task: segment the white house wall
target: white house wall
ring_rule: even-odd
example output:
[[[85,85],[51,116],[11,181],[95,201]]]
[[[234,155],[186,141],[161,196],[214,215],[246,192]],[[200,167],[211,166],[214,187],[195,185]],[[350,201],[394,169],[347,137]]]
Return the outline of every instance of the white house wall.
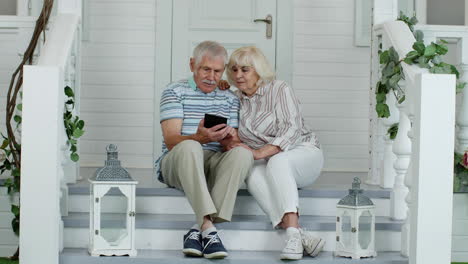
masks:
[[[354,1],[344,0],[295,0],[294,5],[294,66],[293,83],[297,94],[301,100],[306,121],[317,133],[322,144],[325,154],[325,168],[331,170],[368,171],[368,132],[370,48],[354,47]]]
[[[86,121],[86,132],[80,144],[81,166],[102,166],[105,155],[105,146],[110,143],[116,143],[120,150],[120,158],[126,167],[151,168],[153,161],[153,146],[152,142],[153,132],[153,98],[154,76],[155,15],[156,5],[154,0],[115,0],[111,1],[91,0],[86,11],[90,12],[83,18],[88,20],[89,29],[85,29],[85,33],[89,35],[89,41],[83,42],[82,51],[82,78],[81,111],[82,118]]]
[[[89,16],[84,18],[89,21],[89,40],[83,43],[83,60],[81,110],[82,116],[87,123],[86,132],[81,142],[81,166],[100,166],[103,162],[105,145],[112,142],[119,146],[121,159],[126,167],[151,168],[153,163],[152,134],[153,106],[159,103],[153,101],[154,72],[155,12],[156,5],[154,0],[141,0],[137,1],[123,0],[110,1],[102,0],[89,0]],[[325,150],[326,160],[325,167],[330,170],[359,171],[367,171],[367,161],[369,52],[369,48],[358,48],[353,46],[354,1],[344,0],[295,0],[294,5],[294,72],[293,79],[294,87],[303,104],[303,109],[306,121],[318,134]]]

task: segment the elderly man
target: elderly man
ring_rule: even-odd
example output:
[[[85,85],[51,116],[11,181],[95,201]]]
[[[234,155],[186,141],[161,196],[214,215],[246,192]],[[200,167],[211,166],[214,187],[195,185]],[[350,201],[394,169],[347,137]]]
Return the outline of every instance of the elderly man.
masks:
[[[190,68],[194,75],[189,78],[169,84],[162,94],[160,105],[160,120],[164,139],[162,155],[156,162],[159,180],[170,186],[184,191],[195,213],[197,222],[184,237],[184,246],[183,253],[192,256],[203,256],[207,258],[223,258],[228,255],[218,235],[213,222],[230,221],[238,189],[244,181],[250,170],[253,163],[253,157],[251,152],[241,147],[235,148],[226,152],[222,152],[222,143],[238,126],[239,99],[230,91],[224,91],[217,88],[227,62],[227,52],[218,42],[206,41],[201,43],[194,49],[193,56],[190,60]],[[227,118],[227,124],[219,124],[210,128],[204,128],[204,117],[205,113],[217,115]]]

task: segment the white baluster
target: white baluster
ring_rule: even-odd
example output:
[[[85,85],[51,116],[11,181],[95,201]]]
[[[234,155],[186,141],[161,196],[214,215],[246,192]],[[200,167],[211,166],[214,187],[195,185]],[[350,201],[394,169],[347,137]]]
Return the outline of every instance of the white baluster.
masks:
[[[408,193],[408,189],[404,184],[404,179],[407,172],[410,160],[411,150],[411,142],[408,137],[408,133],[411,127],[410,121],[403,109],[403,105],[398,105],[400,112],[400,117],[398,133],[393,145],[393,151],[396,155],[397,159],[394,164],[394,166],[396,173],[395,181],[391,195],[391,210],[390,214],[393,219],[402,220],[406,218],[407,210],[405,199]],[[402,103],[406,105],[406,102]]]
[[[407,213],[404,225],[402,226],[401,241],[401,254],[404,256],[409,257],[410,237],[411,206],[412,208],[411,195],[412,195],[411,191],[413,176],[413,166],[412,159],[410,159],[407,172],[404,179],[404,183],[408,190],[405,200],[406,203]],[[406,114],[407,114],[410,124],[413,124],[414,116],[414,104],[415,100],[414,95],[414,84],[411,80],[407,80],[403,82],[405,83],[404,87],[406,99],[404,105]],[[413,130],[411,126],[407,134],[410,141],[410,145],[412,148],[413,136]]]
[[[456,123],[458,128],[456,137],[457,139],[456,151],[459,153],[464,153],[468,148],[468,85],[462,90],[462,95],[461,106],[459,107],[459,111],[457,115]],[[460,81],[468,83],[468,65],[465,64],[460,65],[461,74]]]
[[[393,142],[389,135],[386,136],[384,136],[385,142],[384,151],[381,168],[380,181],[380,186],[383,188],[392,188],[394,185],[396,174],[396,172],[394,168],[394,164],[396,160],[396,155],[392,152]],[[384,131],[387,132],[390,127],[399,120],[399,112],[396,106],[396,99],[393,93],[388,93],[386,102],[389,107],[390,111],[390,117],[381,119],[384,127]]]

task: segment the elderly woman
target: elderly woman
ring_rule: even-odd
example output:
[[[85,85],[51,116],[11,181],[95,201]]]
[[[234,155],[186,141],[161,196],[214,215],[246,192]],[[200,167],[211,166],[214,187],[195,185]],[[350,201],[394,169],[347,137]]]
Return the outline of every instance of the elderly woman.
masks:
[[[257,47],[241,47],[232,53],[227,68],[228,81],[239,89],[237,92],[241,102],[240,117],[240,122],[237,135],[233,134],[233,138],[230,147],[241,146],[251,151],[255,160],[251,173],[246,180],[247,188],[270,219],[274,228],[286,228],[287,239],[286,244],[281,254],[281,259],[302,259],[304,248],[308,254],[315,256],[320,252],[325,243],[324,239],[313,237],[310,233],[299,228],[298,220],[299,210],[298,187],[304,187],[313,183],[318,177],[323,165],[323,154],[316,136],[311,130],[306,127],[299,107],[299,102],[292,89],[283,81],[275,80],[275,75],[263,53]]]

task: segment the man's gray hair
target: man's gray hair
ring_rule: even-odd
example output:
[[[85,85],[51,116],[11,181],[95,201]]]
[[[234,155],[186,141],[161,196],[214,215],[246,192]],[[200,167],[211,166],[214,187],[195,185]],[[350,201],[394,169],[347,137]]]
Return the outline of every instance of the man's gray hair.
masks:
[[[223,58],[224,64],[227,64],[228,60],[228,57],[226,49],[220,44],[218,42],[212,41],[204,41],[202,42],[196,46],[193,52],[193,58],[195,62],[195,65],[198,65],[201,61],[204,56],[209,56],[210,58],[214,58],[219,57]]]

